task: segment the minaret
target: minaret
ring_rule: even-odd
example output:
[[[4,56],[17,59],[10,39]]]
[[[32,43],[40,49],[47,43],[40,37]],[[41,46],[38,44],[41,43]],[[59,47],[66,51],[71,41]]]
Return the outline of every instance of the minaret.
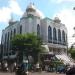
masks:
[[[9,21],[9,25],[13,25],[15,21],[13,20],[13,16],[11,16],[11,19]]]

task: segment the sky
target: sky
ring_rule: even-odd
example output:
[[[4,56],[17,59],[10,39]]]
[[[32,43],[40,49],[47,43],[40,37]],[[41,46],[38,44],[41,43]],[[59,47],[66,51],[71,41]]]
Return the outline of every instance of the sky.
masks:
[[[75,32],[73,28],[74,28],[75,24],[75,10],[72,9],[75,7],[75,0],[0,0],[0,40],[1,42],[2,30],[9,25],[8,24],[8,23],[11,18],[11,17],[15,20],[20,20],[20,19],[25,11],[25,10],[27,6],[27,4],[28,6],[30,2],[34,3],[35,7],[41,11],[40,14],[41,12],[42,16],[52,18],[50,19],[54,19],[54,17],[59,17],[59,18],[61,21],[61,23],[65,24],[66,28],[67,26],[68,34],[68,45],[71,46],[71,44],[75,42],[75,38],[73,36]]]

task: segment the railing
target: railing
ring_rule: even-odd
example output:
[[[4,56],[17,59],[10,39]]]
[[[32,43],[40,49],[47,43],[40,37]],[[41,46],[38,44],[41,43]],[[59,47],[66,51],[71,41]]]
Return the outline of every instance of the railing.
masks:
[[[47,41],[47,40],[42,42],[46,43],[50,43],[62,45],[67,46],[67,43],[65,42],[54,40],[49,40]]]

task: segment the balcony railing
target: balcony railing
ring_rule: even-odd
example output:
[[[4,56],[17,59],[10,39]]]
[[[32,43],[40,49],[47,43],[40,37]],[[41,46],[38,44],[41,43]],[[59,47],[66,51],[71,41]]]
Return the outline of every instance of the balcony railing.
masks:
[[[53,40],[53,44],[57,44],[57,40]]]
[[[48,43],[52,43],[52,40],[48,40]]]
[[[65,42],[55,40],[51,41],[53,40],[48,40],[48,43],[58,44],[67,46],[66,45],[68,44]]]

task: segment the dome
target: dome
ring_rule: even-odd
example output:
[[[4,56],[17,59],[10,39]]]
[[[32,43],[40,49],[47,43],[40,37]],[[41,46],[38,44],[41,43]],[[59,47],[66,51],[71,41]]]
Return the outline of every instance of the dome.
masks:
[[[23,15],[23,17],[27,17],[29,15],[38,16],[36,17],[43,18],[44,17],[43,13],[34,6],[35,5],[31,3],[27,6],[26,11]]]
[[[15,23],[15,19],[14,21],[12,17],[9,21],[9,25],[13,25]]]
[[[60,23],[62,21],[57,17],[55,17],[54,20],[54,22]]]
[[[33,11],[35,12],[36,10],[35,6],[33,6],[35,5],[31,3],[27,6],[26,11],[26,12]]]

